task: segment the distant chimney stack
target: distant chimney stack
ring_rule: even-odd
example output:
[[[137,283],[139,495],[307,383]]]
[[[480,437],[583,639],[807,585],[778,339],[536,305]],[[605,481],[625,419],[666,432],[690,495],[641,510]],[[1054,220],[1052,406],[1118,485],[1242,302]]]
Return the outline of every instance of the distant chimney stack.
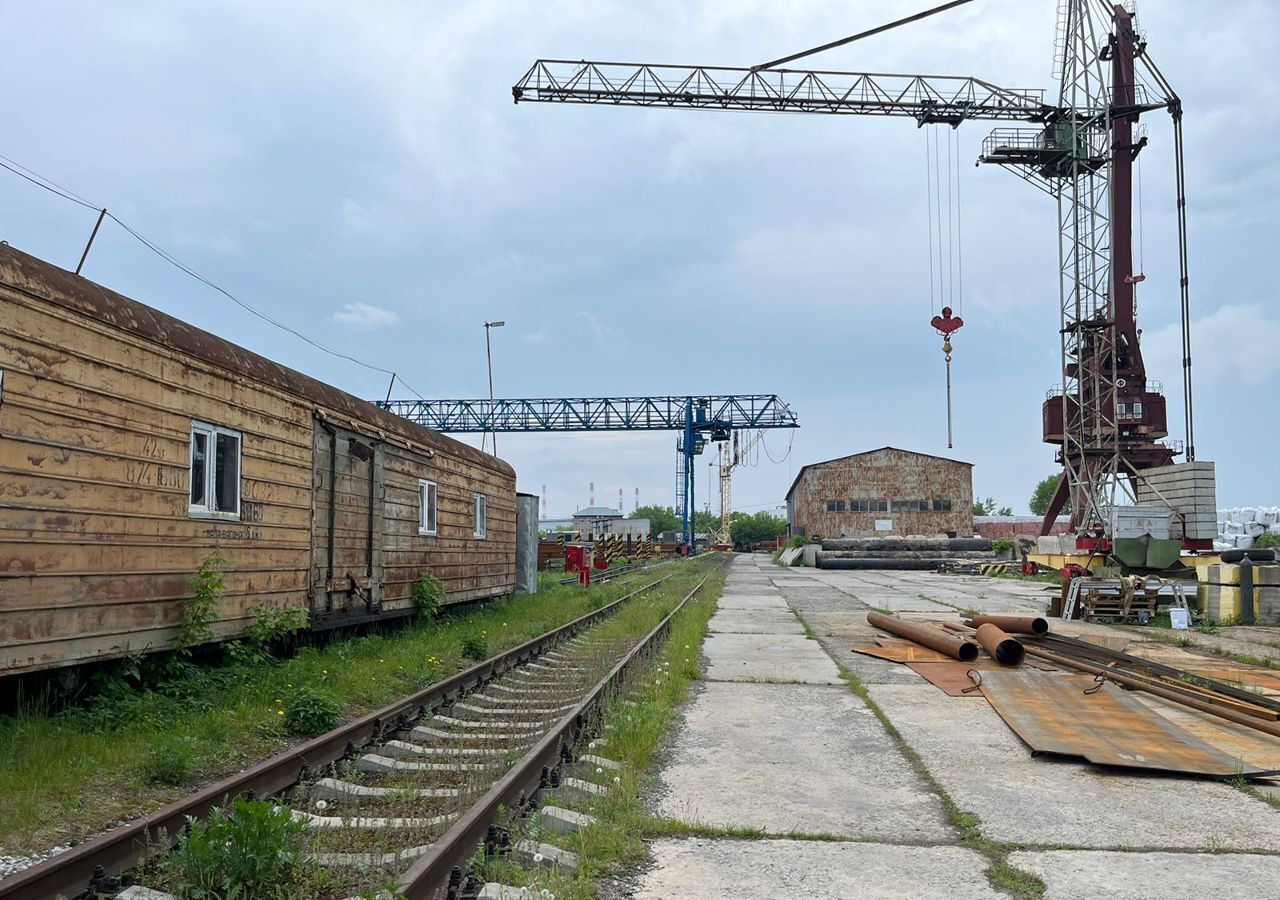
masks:
[[[618,488],[618,510],[621,515],[624,511],[623,507],[624,499],[624,492],[622,488]]]
[[[595,506],[594,491],[594,482],[589,482],[589,506]]]

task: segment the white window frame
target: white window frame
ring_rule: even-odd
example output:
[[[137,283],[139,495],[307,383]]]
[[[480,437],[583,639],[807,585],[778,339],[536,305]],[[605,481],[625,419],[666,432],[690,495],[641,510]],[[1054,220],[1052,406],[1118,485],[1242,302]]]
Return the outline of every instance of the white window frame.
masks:
[[[238,521],[241,517],[242,487],[243,434],[236,430],[193,420],[189,442],[189,479],[195,464],[195,438],[198,433],[206,436],[204,471],[205,501],[202,505],[191,502],[191,484],[187,488],[189,507],[189,516],[193,517],[232,520]],[[216,444],[218,434],[232,437],[236,440],[237,450],[235,468],[235,510],[219,510],[214,507],[216,491]]]
[[[487,538],[487,497],[484,493],[474,493],[473,509],[475,524],[474,532],[473,536],[478,539],[483,539]]]
[[[419,501],[419,535],[434,536],[438,534],[438,486],[436,482],[420,478],[418,485]]]

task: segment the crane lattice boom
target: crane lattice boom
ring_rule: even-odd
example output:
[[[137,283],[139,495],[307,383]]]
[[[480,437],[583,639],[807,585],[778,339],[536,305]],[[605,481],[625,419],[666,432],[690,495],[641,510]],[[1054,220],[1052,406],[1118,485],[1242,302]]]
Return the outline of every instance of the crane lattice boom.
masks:
[[[921,125],[935,123],[956,124],[970,119],[1043,122],[1053,115],[1055,108],[1045,103],[1043,90],[1006,89],[974,77],[908,75],[706,66],[663,65],[586,61],[538,60],[512,89],[515,102],[543,102],[783,112],[902,116],[913,118]]]

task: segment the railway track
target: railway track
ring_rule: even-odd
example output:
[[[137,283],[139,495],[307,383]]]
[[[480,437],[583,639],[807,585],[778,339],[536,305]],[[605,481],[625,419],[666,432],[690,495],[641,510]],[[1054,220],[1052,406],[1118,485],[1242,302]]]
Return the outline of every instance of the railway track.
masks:
[[[604,701],[619,686],[625,673],[656,646],[676,613],[700,591],[717,560],[702,563],[698,581],[671,612],[639,641],[611,626],[611,618],[629,602],[680,574],[673,572],[641,586],[608,605],[174,803],[1,881],[0,898],[110,898],[121,890],[121,877],[165,849],[191,816],[200,819],[235,797],[281,797],[307,829],[305,849],[312,862],[333,874],[338,897],[393,883],[405,898],[455,898],[468,893],[468,862],[482,845],[493,852],[506,832],[504,818],[529,814],[559,778],[597,722]],[[526,857],[555,855],[555,849],[520,846],[506,848]],[[567,780],[564,789],[591,792],[592,785]]]

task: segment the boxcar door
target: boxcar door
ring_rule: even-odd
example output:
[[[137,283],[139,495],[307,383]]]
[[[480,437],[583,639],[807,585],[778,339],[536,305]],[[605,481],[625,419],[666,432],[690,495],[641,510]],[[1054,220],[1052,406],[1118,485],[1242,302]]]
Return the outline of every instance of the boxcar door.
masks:
[[[379,616],[382,602],[381,530],[383,495],[383,450],[375,440],[318,419],[314,434],[314,486],[311,582],[310,593],[314,627],[332,627]]]

